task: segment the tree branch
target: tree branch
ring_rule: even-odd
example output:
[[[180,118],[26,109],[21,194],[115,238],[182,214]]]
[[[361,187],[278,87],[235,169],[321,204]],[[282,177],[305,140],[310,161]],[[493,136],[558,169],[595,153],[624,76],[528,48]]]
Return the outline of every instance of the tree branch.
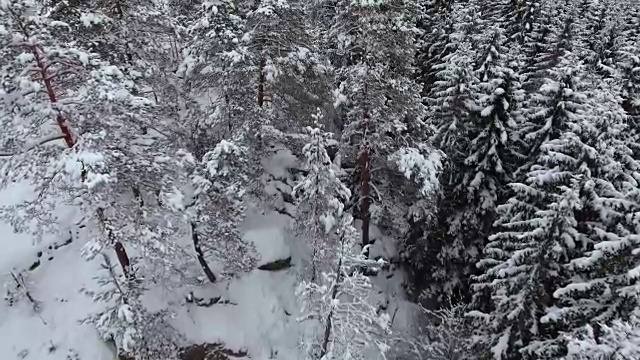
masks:
[[[25,153],[37,147],[56,140],[64,139],[66,137],[63,135],[54,135],[56,136],[51,136],[40,140],[24,148],[23,150],[16,152],[10,153],[12,152],[0,152],[0,158],[3,157],[10,157],[21,154]]]

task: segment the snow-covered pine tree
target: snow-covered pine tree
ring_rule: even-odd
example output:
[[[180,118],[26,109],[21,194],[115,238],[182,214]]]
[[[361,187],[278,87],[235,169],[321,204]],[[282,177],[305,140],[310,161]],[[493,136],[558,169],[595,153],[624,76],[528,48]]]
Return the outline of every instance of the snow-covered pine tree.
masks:
[[[178,34],[179,26],[172,16],[175,10],[172,6],[164,6],[154,0],[143,0],[139,1],[121,0],[109,2],[98,0],[87,0],[85,1],[56,1],[51,10],[51,17],[68,25],[69,29],[67,33],[70,39],[80,46],[100,55],[102,59],[118,67],[124,73],[136,81],[133,91],[138,95],[147,95],[154,100],[156,106],[164,111],[177,112],[174,80],[174,74],[180,55],[181,46]],[[157,121],[152,124],[144,125],[157,128],[167,124],[163,121]]]
[[[303,179],[293,188],[293,196],[297,199],[296,218],[296,232],[300,239],[306,239],[308,252],[311,254],[309,259],[311,276],[307,277],[312,282],[318,281],[319,274],[329,270],[336,256],[334,252],[339,246],[334,230],[337,222],[343,216],[344,208],[344,202],[350,200],[351,192],[340,180],[341,169],[332,162],[327,152],[327,147],[335,146],[336,142],[333,138],[333,134],[324,131],[320,128],[310,128],[306,129],[309,139],[303,150],[305,158],[305,169],[307,173]],[[318,114],[314,117],[317,122],[322,115]]]
[[[221,140],[213,149],[207,152],[199,159],[187,151],[180,151],[178,155],[184,170],[188,176],[183,183],[177,183],[172,193],[168,197],[169,204],[177,213],[184,214],[189,224],[190,234],[199,264],[210,282],[216,282],[218,278],[206,258],[212,257],[225,277],[237,276],[239,272],[251,270],[255,264],[256,255],[250,244],[245,243],[241,238],[239,227],[245,215],[247,189],[249,188],[249,170],[246,155],[247,149],[228,140]]]
[[[508,2],[508,4],[503,4],[502,12],[505,22],[504,28],[507,38],[512,39],[521,43],[532,32],[539,13],[539,10],[542,0],[513,0]]]
[[[568,101],[571,105],[567,111],[572,112],[577,110],[573,103],[581,103],[585,101],[572,98],[573,90],[565,91],[565,86],[575,86],[564,81],[571,79],[567,77],[579,63],[577,55],[572,51],[574,47],[571,41],[575,26],[571,18],[561,18],[545,25],[544,38],[536,42],[535,56],[528,65],[525,74],[526,78],[523,87],[527,91],[520,113],[521,117],[518,122],[518,138],[524,142],[523,153],[528,155],[521,167],[514,174],[516,178],[521,176],[520,171],[528,172],[543,143],[558,136],[558,121],[559,117],[555,110],[558,103]],[[546,15],[552,14],[550,9],[544,8]],[[558,98],[567,95],[566,99]],[[559,16],[559,12],[555,11],[556,16]]]
[[[185,80],[187,108],[184,117],[183,132],[188,135],[183,139],[185,148],[199,158],[221,140],[245,131],[245,123],[255,118],[254,109],[256,103],[253,89],[247,84],[251,84],[251,70],[242,65],[246,50],[242,45],[241,39],[245,24],[232,1],[205,1],[201,6],[188,29],[189,40],[186,45],[183,62],[178,70],[179,75]],[[243,116],[251,119],[244,120]]]
[[[568,275],[563,269],[580,238],[575,218],[582,205],[578,196],[579,178],[574,178],[570,187],[554,185],[558,189],[552,197],[534,186],[520,184],[516,190],[518,195],[498,210],[508,218],[509,223],[504,225],[505,231],[491,236],[485,252],[488,258],[479,263],[487,271],[478,278],[477,292],[489,288],[492,300],[489,313],[473,311],[469,314],[476,318],[478,330],[483,334],[475,340],[495,359],[551,359],[563,354],[562,344],[558,336],[559,329],[554,325],[540,320],[554,305],[552,294],[557,287],[567,282]],[[533,185],[545,175],[546,169],[533,167],[530,181]],[[527,204],[537,197],[544,197],[546,208]]]
[[[390,357],[401,359],[408,358],[422,360],[479,359],[472,346],[472,333],[465,315],[467,307],[463,305],[449,306],[436,311],[422,309],[425,319],[424,325],[420,325],[417,330],[417,334],[395,334],[396,342],[390,351]]]
[[[639,226],[640,202],[638,183],[640,164],[627,144],[633,141],[625,123],[625,115],[615,91],[608,93],[605,86],[591,92],[590,98],[591,106],[590,113],[594,116],[592,136],[587,140],[599,155],[594,159],[585,159],[585,165],[590,168],[591,181],[582,191],[589,200],[583,211],[583,241],[586,245],[584,256],[573,259],[566,267],[574,275],[569,283],[553,292],[560,305],[546,317],[551,322],[561,322],[575,328],[588,324],[598,330],[602,324],[606,325],[617,319],[627,319],[640,305],[638,301],[638,278],[634,271],[639,261],[637,250],[638,245],[637,232]]]
[[[133,162],[126,164],[126,156],[118,150],[125,144],[129,147],[139,125],[134,119],[144,118],[151,103],[146,99],[132,95],[133,84],[118,68],[99,59],[96,55],[75,47],[68,40],[69,25],[51,18],[51,11],[44,4],[26,0],[2,3],[0,19],[3,23],[2,56],[5,62],[2,68],[3,90],[3,133],[1,142],[8,159],[3,164],[3,187],[15,181],[27,181],[33,185],[36,193],[35,200],[25,202],[3,212],[21,230],[28,230],[26,218],[40,222],[34,228],[38,235],[48,231],[55,232],[60,224],[55,204],[62,201],[83,207],[84,222],[100,221],[98,212],[123,193],[109,188],[123,171],[117,164],[144,165]],[[100,238],[99,247],[114,246],[124,272],[129,261],[121,239],[109,236]],[[117,220],[125,222],[132,219],[124,216]]]
[[[540,85],[539,79],[541,69],[547,69],[543,66],[542,58],[552,49],[554,42],[554,35],[558,28],[556,25],[557,20],[557,8],[551,1],[538,0],[530,3],[531,6],[526,18],[525,30],[518,37],[520,45],[519,50],[516,54],[519,68],[518,72],[521,77],[523,89],[528,92],[534,92]],[[526,100],[522,106],[526,106]]]
[[[102,264],[103,276],[98,277],[99,290],[82,289],[85,294],[92,297],[93,301],[103,303],[104,308],[98,312],[84,319],[81,323],[94,325],[103,339],[114,343],[119,356],[138,360],[175,359],[178,355],[180,337],[167,321],[167,313],[163,311],[151,313],[140,303],[140,296],[144,289],[140,278],[133,280],[123,275],[118,275],[109,257],[104,254]]]
[[[640,36],[640,5],[635,2],[625,2],[623,4],[625,11],[624,24],[622,32],[622,43],[619,49],[619,54],[615,57],[620,60],[617,66],[621,74],[622,82],[622,105],[628,116],[630,127],[636,135],[640,133],[637,127],[640,122],[640,55],[640,44],[638,40]]]
[[[514,168],[515,158],[513,141],[511,133],[516,126],[514,115],[522,99],[519,78],[511,67],[504,43],[506,39],[498,27],[490,31],[491,39],[484,53],[479,67],[476,71],[476,78],[478,82],[472,89],[478,92],[473,95],[475,108],[471,118],[472,123],[470,131],[471,140],[469,154],[465,160],[465,165],[473,170],[462,179],[463,185],[470,192],[469,196],[478,207],[478,214],[486,217],[486,221],[490,222],[497,202],[503,198],[502,189],[510,178],[508,174]],[[487,234],[487,225],[481,227]]]
[[[571,337],[568,341],[568,355],[562,360],[599,360],[603,359],[618,360],[630,360],[640,357],[640,348],[638,344],[640,340],[640,324],[637,313],[625,320],[616,320],[610,325],[602,325],[597,333],[591,325],[586,325],[578,335]]]
[[[595,65],[598,61],[598,54],[604,44],[605,36],[604,38],[605,29],[612,13],[615,13],[615,2],[607,0],[598,1],[586,0],[574,0],[567,1],[561,6],[565,16],[575,16],[575,31],[574,35],[575,51],[578,56],[588,65]]]
[[[447,171],[443,177],[444,187],[439,214],[439,222],[435,230],[426,232],[428,248],[436,251],[435,256],[439,261],[426,271],[429,277],[430,289],[426,294],[435,300],[442,301],[448,296],[468,298],[468,278],[475,270],[475,264],[490,230],[496,204],[500,200],[509,178],[508,174],[516,159],[513,151],[515,147],[511,134],[515,126],[514,115],[522,96],[518,77],[513,69],[503,30],[497,27],[488,29],[474,21],[474,7],[461,4],[454,6],[450,17],[458,29],[450,36],[452,51],[438,67],[438,81],[430,97],[431,120],[438,128],[435,139],[448,158]],[[473,70],[474,54],[470,49],[481,44],[486,47],[477,56],[480,60],[477,69]],[[489,14],[499,18],[502,10],[498,7],[487,10]],[[473,29],[483,28],[479,35]]]
[[[267,105],[275,111],[275,117],[279,123],[274,125],[282,130],[298,131],[297,124],[286,123],[297,118],[299,122],[301,116],[306,117],[314,112],[316,108],[328,102],[329,90],[327,80],[329,65],[320,55],[305,24],[305,2],[298,0],[261,0],[255,2],[246,15],[248,31],[243,35],[252,65],[257,68],[257,101],[259,106]]]
[[[303,281],[296,292],[303,303],[302,311],[303,317],[298,321],[315,321],[317,325],[313,338],[303,340],[303,345],[310,359],[336,360],[341,359],[366,359],[377,358],[388,351],[389,346],[386,342],[390,319],[388,314],[379,312],[372,304],[372,284],[369,278],[361,273],[361,268],[375,269],[380,261],[367,260],[364,255],[356,250],[359,242],[358,235],[353,225],[353,219],[349,213],[343,213],[330,231],[337,239],[335,255],[331,261],[331,269],[323,273],[321,278],[314,282]]]
[[[296,224],[300,238],[309,239],[312,276],[306,276],[299,286],[297,293],[302,304],[303,321],[313,321],[317,325],[311,338],[303,339],[303,345],[310,359],[365,359],[387,350],[384,337],[389,320],[387,315],[379,312],[372,304],[372,284],[368,277],[362,274],[364,267],[373,272],[380,266],[379,262],[365,259],[361,252],[357,252],[358,236],[353,224],[353,217],[345,210],[345,204],[352,194],[339,178],[341,170],[331,160],[326,150],[327,146],[334,145],[331,133],[324,132],[321,128],[308,127],[307,131],[309,138],[303,150],[306,160],[306,176],[294,187],[293,194],[297,199]],[[321,118],[320,111],[313,117],[316,122]]]
[[[426,98],[435,84],[437,70],[433,67],[440,63],[443,57],[447,55],[449,50],[449,36],[453,31],[452,27],[454,24],[450,15],[452,5],[449,1],[434,0],[421,2],[420,15],[418,18],[417,26],[422,32],[416,53],[416,61],[417,69],[416,80],[422,84],[422,95]]]
[[[414,80],[415,39],[419,32],[415,26],[417,11],[416,2],[400,0],[372,1],[356,1],[342,0],[337,2],[336,15],[329,34],[334,40],[335,48],[331,49],[339,84],[334,105],[343,111],[344,127],[342,134],[341,157],[345,166],[352,168],[357,176],[357,189],[354,193],[362,222],[362,247],[370,243],[369,226],[375,222],[395,234],[401,235],[408,232],[408,218],[424,219],[430,216],[430,201],[424,199],[431,193],[436,173],[434,165],[433,153],[426,144],[427,127],[424,121],[425,109],[421,102],[420,87]],[[419,199],[414,198],[416,193],[420,194]]]

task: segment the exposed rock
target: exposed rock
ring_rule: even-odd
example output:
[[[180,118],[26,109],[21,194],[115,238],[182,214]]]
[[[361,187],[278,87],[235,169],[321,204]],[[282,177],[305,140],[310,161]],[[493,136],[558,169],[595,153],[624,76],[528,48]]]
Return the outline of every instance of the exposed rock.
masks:
[[[241,359],[247,357],[247,351],[241,350],[235,351],[224,348],[223,344],[215,343],[213,344],[199,344],[190,346],[183,349],[180,354],[180,359],[185,360],[228,360]]]
[[[198,306],[205,307],[209,307],[216,304],[225,305],[237,305],[237,304],[225,299],[220,296],[215,297],[207,299],[196,297],[191,291],[186,297],[186,302],[194,304]]]
[[[259,270],[270,271],[277,271],[287,269],[291,267],[291,257],[289,257],[285,259],[281,259],[264,264],[258,267]]]
[[[34,270],[40,266],[40,260],[37,260],[33,262],[28,269],[29,271],[33,271]]]

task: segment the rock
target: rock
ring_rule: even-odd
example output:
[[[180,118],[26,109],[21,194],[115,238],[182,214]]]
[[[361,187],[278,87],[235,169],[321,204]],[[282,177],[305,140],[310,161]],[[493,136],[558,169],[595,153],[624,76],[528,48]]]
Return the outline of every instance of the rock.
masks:
[[[235,351],[224,348],[223,345],[218,343],[210,344],[204,343],[206,344],[199,344],[190,346],[182,349],[180,353],[180,360],[227,360],[240,359],[246,357],[248,351],[238,350],[240,351]]]
[[[32,264],[28,269],[29,271],[33,271],[34,270],[40,266],[40,260],[37,260],[32,263]]]
[[[259,270],[270,271],[277,271],[287,269],[291,267],[291,257],[289,257],[285,259],[281,259],[264,264],[258,267]]]
[[[196,297],[191,291],[186,297],[186,302],[194,304],[201,307],[210,307],[215,304],[232,305],[237,305],[237,304],[225,299],[220,296],[214,297],[208,299]]]

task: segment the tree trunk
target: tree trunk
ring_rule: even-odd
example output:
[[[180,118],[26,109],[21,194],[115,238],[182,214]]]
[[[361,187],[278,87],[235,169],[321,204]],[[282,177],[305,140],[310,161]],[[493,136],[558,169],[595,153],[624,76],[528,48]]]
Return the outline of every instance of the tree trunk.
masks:
[[[333,310],[331,310],[327,316],[327,317],[323,339],[321,350],[320,358],[324,357],[328,350],[328,344],[330,340],[332,327],[332,322]],[[342,256],[339,260],[336,273],[336,282],[332,290],[332,298],[331,296],[332,302],[336,299],[341,280],[341,276]]]
[[[126,278],[130,280],[134,278],[134,274],[130,270],[130,260],[126,251],[123,244],[119,240],[115,240],[112,231],[107,226],[103,208],[98,208],[96,211],[97,216],[103,227],[106,233],[108,239],[113,242],[115,251],[120,265],[123,272]]]
[[[191,222],[192,239],[197,256],[197,259],[204,272],[208,279],[212,283],[216,283],[216,277],[210,268],[206,261],[204,257],[204,253],[199,243],[199,238],[197,233],[196,226],[195,222]]]
[[[257,91],[258,93],[257,97],[258,96],[257,100],[258,106],[263,107],[264,103],[265,91],[265,79],[264,70],[266,63],[264,58],[261,58],[259,66],[258,87]]]
[[[57,111],[56,106],[57,102],[57,98],[54,91],[49,74],[36,45],[29,46],[29,47],[33,55],[48,97],[53,109]],[[56,118],[57,125],[58,125],[65,141],[66,145],[71,149],[75,144],[75,143],[70,126],[66,118],[58,111]]]
[[[123,245],[120,241],[116,241],[114,245],[115,251],[119,262],[122,269],[123,273],[127,279],[130,279],[133,274],[130,270],[130,261],[127,253]]]
[[[370,243],[370,236],[369,232],[370,220],[371,193],[370,176],[371,164],[370,151],[365,139],[364,144],[361,150],[359,159],[360,177],[360,201],[362,224],[362,249]],[[368,120],[366,117],[363,125],[365,129],[364,133],[366,137],[366,131],[368,128]]]

